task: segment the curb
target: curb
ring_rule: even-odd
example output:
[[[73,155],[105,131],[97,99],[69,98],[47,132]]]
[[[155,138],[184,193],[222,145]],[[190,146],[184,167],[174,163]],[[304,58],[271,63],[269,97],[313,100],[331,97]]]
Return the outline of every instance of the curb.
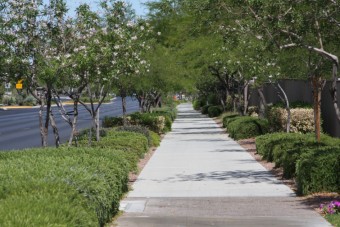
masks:
[[[5,107],[0,107],[0,110],[7,111],[7,110],[16,109],[26,109],[39,108],[39,106],[7,106]],[[102,103],[102,105],[108,104],[112,104],[112,103],[116,98],[116,97],[110,100],[112,102],[106,103]],[[73,105],[73,103],[71,103],[65,102],[64,105]],[[58,105],[53,104],[55,105],[52,105],[52,107],[56,107]],[[88,104],[90,103],[86,103],[84,104]]]

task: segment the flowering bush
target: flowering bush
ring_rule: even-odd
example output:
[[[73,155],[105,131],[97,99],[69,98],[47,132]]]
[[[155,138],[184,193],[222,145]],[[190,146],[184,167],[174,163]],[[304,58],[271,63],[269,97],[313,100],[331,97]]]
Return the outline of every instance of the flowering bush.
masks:
[[[305,108],[294,108],[296,109],[291,109],[291,123],[290,132],[299,133],[310,133],[314,132],[314,114],[313,109]],[[268,115],[268,119],[271,127],[273,131],[284,131],[286,127],[287,121],[287,112],[285,109],[281,108],[277,108],[275,107],[270,110]]]
[[[340,201],[332,201],[328,204],[322,204],[320,205],[320,209],[321,209],[323,214],[325,215],[330,214],[330,215],[335,214],[340,214]]]

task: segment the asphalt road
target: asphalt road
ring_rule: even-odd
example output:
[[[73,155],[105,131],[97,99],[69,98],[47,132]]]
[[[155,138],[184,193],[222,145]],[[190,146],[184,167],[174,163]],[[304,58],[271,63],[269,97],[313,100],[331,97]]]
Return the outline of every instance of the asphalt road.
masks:
[[[16,149],[20,149],[36,147],[41,147],[41,141],[39,125],[39,108],[33,108],[31,109],[20,109],[0,110],[0,152]],[[100,117],[101,121],[105,116],[122,116],[121,98],[117,97],[112,103],[102,105],[100,109]],[[56,107],[54,107],[53,111],[57,124],[62,143],[67,141],[71,131],[70,127],[61,117]],[[91,119],[90,115],[86,109],[80,106],[77,128],[80,129],[90,128],[91,124]],[[138,102],[127,97],[127,113],[138,111]],[[50,126],[48,145],[53,147],[54,141],[52,130]],[[72,105],[66,107],[67,111],[72,111]]]

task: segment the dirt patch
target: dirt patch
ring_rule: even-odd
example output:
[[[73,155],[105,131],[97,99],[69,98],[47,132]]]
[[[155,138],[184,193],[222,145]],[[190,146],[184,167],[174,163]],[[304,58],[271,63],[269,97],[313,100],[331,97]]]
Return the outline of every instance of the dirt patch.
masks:
[[[157,149],[153,147],[145,154],[143,159],[140,159],[137,165],[138,169],[138,171],[137,172],[133,172],[129,173],[129,186],[131,186],[137,179],[139,175],[154,153],[156,150]]]

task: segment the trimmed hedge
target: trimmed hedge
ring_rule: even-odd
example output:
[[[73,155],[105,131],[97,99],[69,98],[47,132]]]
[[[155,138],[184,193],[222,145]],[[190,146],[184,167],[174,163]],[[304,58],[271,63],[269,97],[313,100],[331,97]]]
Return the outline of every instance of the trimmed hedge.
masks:
[[[297,177],[298,193],[303,195],[318,192],[336,192],[340,193],[340,147],[321,147],[323,148],[305,149],[300,158],[297,162],[296,167],[297,165],[296,173]]]
[[[220,106],[210,106],[208,109],[208,116],[211,117],[215,117],[220,116],[223,112],[223,108]]]
[[[275,167],[283,167],[283,177],[287,178],[291,178],[295,176],[296,169],[295,169],[297,161],[306,148],[315,149],[320,148],[326,146],[331,146],[336,147],[340,145],[340,140],[330,137],[326,135],[322,135],[320,144],[315,139],[314,134],[307,134],[285,133],[274,133],[257,137],[256,142],[257,152],[262,155],[263,159],[264,159],[270,162],[275,162]]]
[[[271,133],[273,134],[268,134],[256,137],[256,147],[257,153],[258,153],[264,157],[262,158],[270,162],[274,161],[274,156],[273,152],[276,146],[280,149],[288,150],[289,149],[294,148],[294,144],[299,144],[306,139],[306,136],[301,134],[291,133]]]
[[[230,112],[231,113],[227,113],[223,118],[223,127],[226,128],[227,128],[228,124],[233,121],[237,119],[237,117],[241,117],[240,115],[236,113]]]
[[[174,121],[177,116],[177,111],[175,108],[166,107],[162,108],[155,109],[153,113],[142,113],[138,112],[131,114],[127,117],[128,124],[133,125],[137,125],[145,127],[159,134],[171,131],[173,121]],[[123,121],[122,117],[105,117],[102,123],[103,127],[109,128],[112,127],[123,126]]]
[[[20,152],[14,152],[0,153],[0,179],[1,183],[0,192],[0,226],[55,226],[59,225],[72,226],[104,226],[118,210],[120,197],[127,191],[128,175],[130,168],[124,156],[126,152],[109,149],[77,148],[60,148],[58,149],[33,149]]]
[[[138,157],[142,157],[148,150],[148,142],[147,138],[143,135],[139,133],[129,132],[123,131],[119,132],[112,130],[110,131],[109,131],[107,136],[102,138],[101,140],[92,144],[93,147],[106,148],[111,148],[128,152],[132,152],[138,155]]]
[[[135,125],[141,125],[146,127],[151,130],[160,134],[165,132],[171,129],[166,128],[166,120],[168,125],[169,125],[169,121],[171,125],[171,121],[169,117],[165,117],[160,115],[161,114],[147,113],[140,113],[138,112],[130,115],[131,121],[130,119],[130,124]]]
[[[234,121],[229,122],[227,126],[227,130],[230,136],[236,140],[250,138],[258,136],[267,133],[269,128],[269,125],[267,120],[259,119],[254,117],[250,117],[246,116],[247,117],[236,117],[232,120]]]
[[[150,145],[151,147],[153,142],[150,133],[150,131],[145,127],[137,125],[130,125],[126,126],[123,126],[116,128],[116,131],[123,131],[139,133],[143,135],[147,138],[149,147]]]
[[[128,173],[137,169],[138,160],[148,149],[148,141],[144,134],[124,131],[106,130],[104,136],[100,142],[92,141],[92,147],[88,147],[87,139],[79,140],[80,147],[75,148],[61,147],[57,149],[52,148],[44,149],[31,149],[23,151],[0,153],[0,226],[104,226],[118,210],[121,197],[128,189]],[[158,143],[159,136],[152,132],[151,136]]]

